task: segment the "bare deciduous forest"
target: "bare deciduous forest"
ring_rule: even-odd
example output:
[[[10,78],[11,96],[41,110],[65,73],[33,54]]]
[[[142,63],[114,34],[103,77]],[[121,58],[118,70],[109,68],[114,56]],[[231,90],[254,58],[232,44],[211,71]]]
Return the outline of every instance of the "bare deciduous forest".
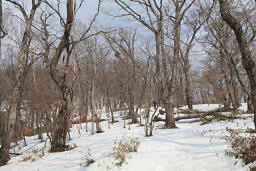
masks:
[[[90,0],[0,0],[0,157],[0,170],[20,169],[31,170],[84,170],[130,170],[231,170],[256,169],[256,160],[256,60],[255,56],[256,34],[256,1],[248,0]],[[205,159],[206,149],[202,151],[201,145],[210,149],[215,145],[209,160]],[[92,14],[82,16],[83,10],[94,8]],[[68,155],[75,157],[65,164]],[[33,166],[22,164],[27,162],[34,162]],[[63,158],[55,161],[61,153]],[[54,166],[63,161],[63,166]],[[49,160],[47,167],[43,160]],[[177,152],[171,152],[177,149],[184,149]],[[156,160],[163,160],[159,163],[155,163]],[[94,7],[90,5],[94,1]],[[149,164],[142,166],[144,162]]]

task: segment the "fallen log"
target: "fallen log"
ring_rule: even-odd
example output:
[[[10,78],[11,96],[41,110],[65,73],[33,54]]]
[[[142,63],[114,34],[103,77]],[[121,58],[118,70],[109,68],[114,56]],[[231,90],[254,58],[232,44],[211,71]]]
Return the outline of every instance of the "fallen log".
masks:
[[[192,115],[182,116],[174,118],[175,121],[178,121],[184,119],[188,119],[201,118],[207,115],[205,114],[199,114],[195,115]]]
[[[219,108],[215,110],[202,113],[194,114],[188,114],[187,116],[183,116],[175,117],[174,120],[176,121],[188,119],[192,119],[199,118],[202,122],[202,124],[206,124],[216,119],[221,120],[233,120],[239,118],[236,116],[229,116],[221,114],[221,112],[227,112],[227,110],[232,110],[229,108]],[[155,122],[160,121],[165,121],[165,119],[160,118],[159,119],[158,114],[154,119]],[[209,118],[208,116],[213,116]]]
[[[178,107],[175,107],[180,111],[173,113],[176,114],[180,113],[185,114],[202,114],[212,112],[233,112],[237,110],[237,108],[225,107],[220,107],[214,110],[208,111],[194,110],[182,109]]]
[[[175,117],[174,120],[177,121],[185,119],[192,119],[197,118],[201,118],[204,116],[201,114],[197,114],[199,115],[190,115],[178,117]],[[156,122],[160,121],[164,121],[166,120],[159,117],[155,117],[154,120]]]
[[[17,155],[18,156],[23,154],[20,153],[15,153],[9,152],[10,155]]]

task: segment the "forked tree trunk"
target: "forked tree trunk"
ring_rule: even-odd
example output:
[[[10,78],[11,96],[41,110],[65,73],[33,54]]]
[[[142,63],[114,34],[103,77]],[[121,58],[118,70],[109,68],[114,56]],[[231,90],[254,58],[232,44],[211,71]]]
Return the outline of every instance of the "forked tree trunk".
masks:
[[[175,106],[174,100],[175,96],[174,95],[175,91],[175,87],[177,80],[177,72],[178,62],[180,50],[180,40],[181,24],[183,17],[187,11],[192,5],[195,1],[196,0],[191,0],[188,5],[188,6],[183,9],[185,2],[185,0],[176,0],[174,1],[173,1],[175,5],[175,9],[174,30],[174,46],[173,55],[171,77],[172,75],[170,82],[169,79],[169,75],[166,73],[167,71],[164,60],[163,61],[163,69],[165,73],[164,73],[167,84],[168,90],[166,102],[166,114],[165,127],[168,128],[176,128],[174,117],[174,104]],[[161,45],[162,53],[163,57],[165,57],[164,44],[164,33],[161,34]],[[161,27],[161,29],[163,33],[163,23]]]

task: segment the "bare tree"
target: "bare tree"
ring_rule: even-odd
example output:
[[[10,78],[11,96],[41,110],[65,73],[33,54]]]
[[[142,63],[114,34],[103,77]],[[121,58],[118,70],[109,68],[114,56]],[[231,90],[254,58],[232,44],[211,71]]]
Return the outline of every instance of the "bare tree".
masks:
[[[168,14],[169,10],[165,10],[167,11],[168,18],[173,22],[174,26],[173,30],[174,40],[174,46],[173,53],[172,66],[171,77],[172,75],[170,82],[168,79],[170,78],[166,75],[165,77],[168,84],[168,91],[166,101],[166,117],[165,124],[166,128],[173,128],[177,126],[175,126],[174,115],[173,116],[175,104],[174,103],[174,93],[175,87],[177,80],[177,73],[178,61],[180,57],[180,41],[181,41],[180,37],[181,31],[182,21],[185,15],[185,14],[193,4],[196,0],[193,0],[187,4],[186,0],[181,0],[183,1],[177,0],[171,0],[174,5],[175,9],[174,16],[171,15],[173,14]],[[162,41],[162,45],[161,47],[163,51],[164,41]],[[163,55],[166,52],[162,52]]]
[[[2,56],[2,39],[8,34],[6,33],[8,32],[4,31],[3,22],[3,11],[2,0],[0,0],[0,60]]]
[[[193,109],[193,96],[191,88],[192,88],[191,81],[192,81],[191,78],[190,74],[191,66],[189,57],[194,44],[194,40],[196,39],[197,35],[198,32],[204,23],[204,20],[201,19],[202,17],[200,13],[201,12],[190,12],[191,15],[185,18],[185,21],[188,26],[189,30],[191,30],[189,34],[189,37],[185,43],[184,41],[184,45],[182,49],[180,49],[180,53],[183,64],[183,68],[185,79],[185,88],[186,100],[188,107],[189,111]]]
[[[163,101],[166,108],[166,113],[165,128],[174,128],[176,127],[173,115],[173,107],[174,109],[173,100],[173,84],[175,81],[173,75],[171,82],[169,79],[169,75],[167,65],[167,55],[165,49],[165,41],[164,18],[164,5],[162,0],[158,2],[155,0],[149,0],[145,1],[141,0],[137,1],[129,1],[134,4],[130,4],[122,0],[114,0],[122,9],[126,14],[133,17],[137,21],[152,32],[154,36],[155,40],[155,53],[154,57],[156,66],[155,68],[156,72],[154,81],[156,85],[157,96],[156,98],[158,102]],[[137,12],[133,7],[133,5],[137,5],[144,9],[145,16],[141,13]],[[178,65],[174,65],[172,74],[176,75],[176,66]],[[167,87],[167,92],[164,99],[160,99],[159,97],[163,97],[162,94],[164,94]],[[163,72],[164,77],[163,79],[161,75],[160,70],[164,71]],[[177,62],[177,58],[173,58],[175,63],[176,60]],[[159,64],[161,59],[162,65]],[[178,52],[179,54],[179,49]]]
[[[254,110],[254,123],[256,129],[256,65],[254,60],[253,59],[252,54],[250,50],[248,41],[241,24],[238,19],[235,18],[231,13],[231,9],[227,1],[225,0],[218,0],[220,7],[220,11],[222,19],[229,25],[234,32],[238,43],[239,45],[240,50],[244,69],[246,70],[249,81],[250,81],[251,91],[252,102]]]
[[[135,45],[136,31],[131,35],[126,31],[124,30],[120,30],[116,35],[110,36],[112,35],[107,35],[105,36],[111,48],[114,52],[117,59],[121,61],[122,65],[126,68],[127,75],[127,79],[126,83],[127,87],[127,93],[129,101],[128,103],[129,109],[129,115],[132,119],[132,123],[137,123],[137,116],[134,109],[135,105],[135,89],[136,75],[137,69],[135,49]]]
[[[75,18],[78,11],[82,5],[83,1],[79,3],[75,0],[66,0],[66,20],[62,15],[60,11],[60,1],[57,1],[57,7],[55,7],[50,3],[46,0],[45,2],[50,9],[59,17],[60,23],[64,30],[64,31],[60,37],[60,41],[55,49],[53,56],[50,61],[48,56],[50,51],[49,34],[47,28],[47,24],[44,24],[44,43],[46,48],[44,53],[46,66],[49,67],[51,77],[55,83],[59,90],[62,97],[62,101],[58,111],[58,114],[56,120],[56,127],[54,128],[51,145],[51,151],[62,151],[66,149],[66,142],[67,134],[69,131],[72,101],[73,99],[73,82],[70,84],[68,81],[68,75],[70,72],[70,60],[75,46],[79,43],[101,32],[94,33],[89,35],[88,34],[97,16],[98,16],[101,2],[101,0],[98,1],[98,7],[97,11],[94,16],[89,25],[84,31],[77,39],[73,39],[71,32],[72,27],[75,22]]]
[[[31,39],[31,33],[32,23],[37,9],[40,5],[42,1],[43,0],[37,0],[39,1],[32,0],[32,7],[30,11],[29,16],[26,12],[22,5],[15,1],[9,0],[6,1],[9,2],[16,6],[22,14],[24,18],[25,22],[25,29],[20,47],[18,59],[18,63],[17,68],[15,75],[15,83],[16,83],[9,103],[8,114],[8,121],[6,127],[4,138],[0,151],[0,165],[5,165],[8,161],[10,159],[9,155],[9,151],[11,140],[14,135],[14,131],[16,120],[17,112],[19,109],[22,91],[25,78],[28,70],[32,63],[27,61]]]
[[[208,42],[214,49],[211,54],[212,54],[217,57],[216,61],[220,67],[221,69],[226,87],[226,93],[224,93],[222,99],[226,99],[226,94],[227,94],[229,98],[228,103],[225,103],[225,106],[229,106],[232,101],[233,108],[235,112],[240,105],[240,99],[237,85],[236,80],[236,76],[234,72],[234,67],[231,62],[232,61],[234,62],[232,51],[235,51],[236,47],[237,46],[232,46],[232,37],[228,36],[230,35],[230,29],[226,27],[224,27],[224,23],[216,17],[215,18],[211,17],[207,20],[207,27],[209,31],[209,36],[206,37],[206,38]],[[216,51],[219,51],[219,54],[216,54]]]

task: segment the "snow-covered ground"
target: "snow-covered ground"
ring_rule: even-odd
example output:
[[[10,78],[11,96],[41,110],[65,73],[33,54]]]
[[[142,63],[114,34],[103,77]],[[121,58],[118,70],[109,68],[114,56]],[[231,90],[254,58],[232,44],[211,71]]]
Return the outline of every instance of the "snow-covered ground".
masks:
[[[119,122],[114,123],[109,130],[106,122],[101,122],[104,133],[92,135],[85,131],[85,124],[80,125],[73,125],[71,135],[72,139],[68,144],[78,146],[72,150],[58,153],[48,153],[49,147],[49,142],[46,144],[45,153],[42,157],[40,152],[44,147],[45,143],[40,143],[36,136],[31,137],[27,137],[28,146],[23,147],[23,141],[20,142],[20,146],[15,148],[15,152],[24,153],[20,156],[12,157],[7,166],[0,167],[0,171],[18,171],[22,170],[31,171],[53,171],[57,170],[66,171],[81,171],[85,170],[92,171],[111,170],[134,171],[188,171],[192,170],[201,171],[214,171],[219,170],[223,171],[248,170],[249,166],[245,167],[242,165],[241,161],[225,156],[225,152],[229,144],[225,141],[226,127],[238,129],[239,128],[244,129],[248,127],[253,127],[252,116],[244,120],[241,119],[230,122],[220,121],[222,122],[215,122],[205,125],[200,125],[200,123],[189,123],[188,120],[181,120],[176,123],[179,129],[160,129],[164,123],[160,122],[155,123],[156,128],[153,133],[153,137],[144,137],[144,128],[137,125],[128,125],[123,129],[123,121],[119,118]],[[138,137],[140,144],[137,153],[131,153],[125,164],[120,167],[115,166],[116,162],[112,155],[114,142],[124,138],[125,137]],[[198,105],[193,107],[199,110],[214,109],[219,107],[219,105]],[[86,156],[89,150],[95,162],[87,167],[85,166]],[[23,161],[27,156],[31,156],[29,161]],[[114,114],[119,116],[119,111]],[[236,165],[233,164],[238,161]]]
[[[223,105],[217,104],[200,104],[198,105],[193,105],[193,109],[195,110],[204,111],[209,111],[214,110],[218,108],[223,107]],[[241,105],[238,109],[238,110],[243,111],[245,111],[243,112],[247,111],[247,103],[241,103]],[[185,107],[181,107],[181,109],[188,109],[188,106],[183,106]]]

